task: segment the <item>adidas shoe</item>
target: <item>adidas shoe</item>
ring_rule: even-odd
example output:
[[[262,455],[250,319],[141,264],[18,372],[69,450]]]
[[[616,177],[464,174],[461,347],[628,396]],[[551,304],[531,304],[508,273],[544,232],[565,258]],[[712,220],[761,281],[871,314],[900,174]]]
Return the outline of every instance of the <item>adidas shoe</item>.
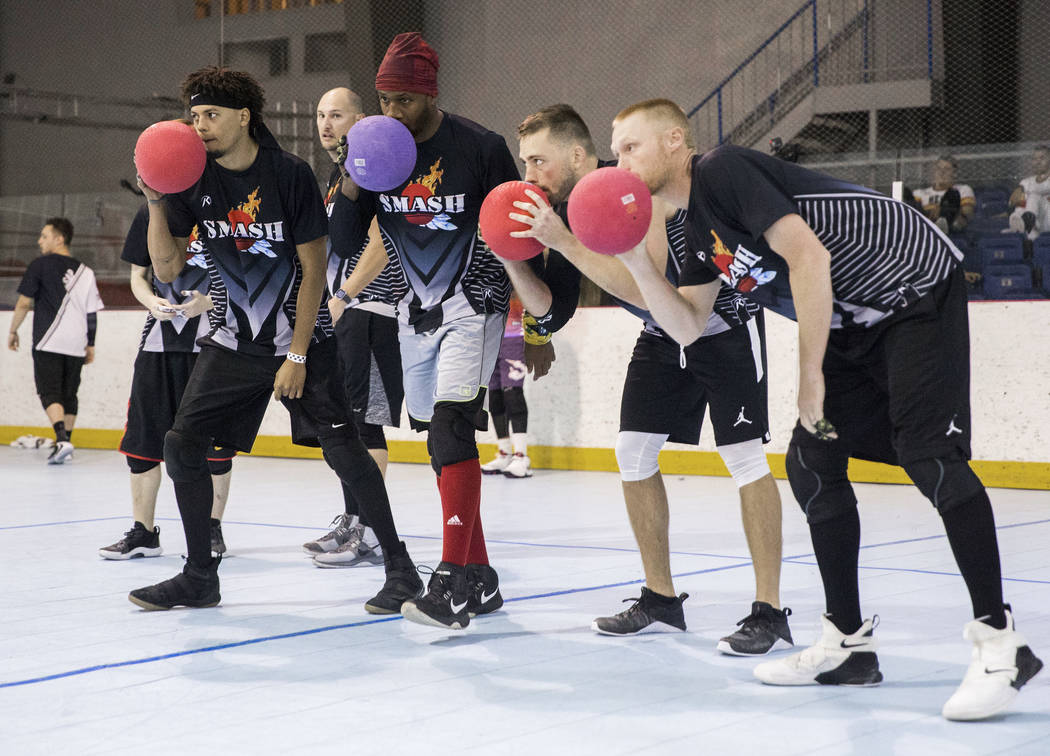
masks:
[[[210,520],[210,533],[211,551],[215,554],[222,556],[227,550],[224,540],[221,527],[221,521],[212,517]]]
[[[1005,710],[1017,694],[1020,688],[1039,672],[1043,665],[1030,649],[1023,636],[1015,631],[1012,613],[1006,610],[1007,627],[1001,630],[974,619],[965,625],[963,637],[974,644],[971,663],[959,687],[943,706],[942,713],[946,719],[963,721],[985,719]]]
[[[764,683],[772,685],[810,685],[814,684],[856,686],[871,686],[879,684],[883,679],[875,651],[877,647],[872,631],[878,624],[878,615],[865,621],[855,633],[847,635],[838,630],[826,613],[822,617],[823,635],[816,644],[802,651],[782,659],[762,663],[755,668],[754,676]]]
[[[716,649],[724,654],[738,656],[757,656],[764,655],[773,651],[793,647],[793,642],[787,620],[791,613],[790,609],[777,610],[768,603],[756,601],[752,604],[751,614],[738,622],[738,630],[720,640]]]
[[[311,556],[332,551],[338,548],[348,541],[351,536],[350,530],[357,522],[358,517],[343,513],[333,519],[331,524],[332,530],[325,535],[315,540],[303,544],[303,551]]]
[[[431,575],[426,592],[420,599],[406,601],[401,608],[401,612],[405,619],[422,624],[457,630],[463,629],[469,624],[470,618],[467,611],[468,595],[464,567],[446,562],[441,562]]]
[[[73,443],[66,441],[58,441],[55,445],[47,460],[47,464],[52,465],[58,465],[63,464],[73,456],[74,448]]]
[[[200,569],[187,561],[182,572],[172,578],[153,585],[131,591],[129,595],[130,601],[148,611],[167,610],[179,605],[196,608],[215,607],[221,600],[217,570],[221,557],[212,558],[209,566]]]
[[[467,610],[470,617],[494,612],[501,608],[504,602],[500,593],[498,574],[490,565],[468,564],[465,569],[467,588]]]
[[[490,475],[502,474],[512,460],[512,455],[501,450],[497,450],[497,454],[495,458],[486,464],[481,465],[481,470],[483,474]]]
[[[367,528],[359,523],[349,529],[349,537],[347,541],[332,551],[320,553],[315,556],[313,561],[317,567],[326,568],[339,568],[376,565],[385,563],[381,548],[377,542],[369,543],[366,537]]]
[[[683,602],[689,594],[683,593],[673,598],[664,597],[651,591],[647,587],[642,587],[640,597],[626,600],[635,602],[630,608],[614,616],[597,618],[592,623],[592,629],[601,634],[622,636],[655,632],[686,631],[686,624],[684,619]]]
[[[400,612],[404,603],[418,598],[423,590],[423,585],[415,566],[402,542],[400,546],[402,554],[390,557],[385,563],[386,577],[384,585],[377,595],[365,603],[365,610],[372,614],[396,614]]]
[[[527,455],[517,452],[503,471],[505,477],[519,479],[533,476],[530,463],[530,459]]]
[[[152,530],[147,530],[141,522],[135,521],[132,529],[126,532],[121,540],[109,546],[99,549],[99,555],[105,559],[114,560],[126,560],[135,558],[160,556],[163,551],[159,543],[159,528],[155,526]]]

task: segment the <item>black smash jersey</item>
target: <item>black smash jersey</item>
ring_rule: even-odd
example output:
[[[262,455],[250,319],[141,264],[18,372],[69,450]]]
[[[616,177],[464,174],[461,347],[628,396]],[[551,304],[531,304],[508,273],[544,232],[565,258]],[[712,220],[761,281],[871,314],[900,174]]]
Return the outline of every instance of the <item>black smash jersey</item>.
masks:
[[[28,266],[17,288],[19,293],[34,300],[33,333],[33,350],[83,357],[88,344],[89,317],[103,308],[94,273],[90,268],[72,256],[52,253],[35,258]]]
[[[749,298],[789,318],[795,319],[786,261],[771,250],[762,235],[774,222],[789,214],[799,213],[830,253],[833,302],[832,328],[871,325],[910,305],[944,279],[962,259],[962,254],[922,212],[867,188],[857,186],[750,149],[726,145],[694,158],[686,231],[690,254],[682,271],[681,285],[703,284],[718,278]]]
[[[409,288],[397,307],[399,318],[419,332],[431,331],[439,325],[471,314],[507,312],[511,287],[502,265],[478,236],[479,209],[487,193],[499,184],[519,178],[516,164],[501,136],[457,115],[445,113],[435,136],[417,145],[417,163],[407,183],[386,193],[362,192],[358,201],[365,234],[373,213],[377,215],[387,253],[398,258]]]
[[[335,166],[329,179],[325,202],[325,206],[329,221],[327,268],[326,278],[329,292],[333,292],[340,287],[356,266],[368,242],[367,235],[362,243],[357,232],[356,209],[340,190],[342,172]],[[395,315],[396,305],[409,290],[398,257],[387,247],[389,262],[375,279],[366,286],[348,306],[357,307],[391,317]]]
[[[247,170],[238,173],[224,168],[209,156],[200,182],[184,192],[166,196],[170,230],[175,237],[188,237],[196,224],[199,238],[189,244],[189,254],[202,253],[221,280],[227,295],[224,321],[203,340],[207,343],[257,356],[283,356],[288,351],[295,322],[296,299],[303,274],[295,245],[311,242],[327,234],[327,220],[322,199],[312,171],[305,162],[281,149],[265,127],[260,125],[258,157]],[[313,340],[322,340],[332,334],[332,322],[325,302],[320,303]]]
[[[189,257],[184,268],[173,282],[164,283],[152,275],[152,288],[155,295],[175,304],[182,304],[192,297],[181,293],[196,291],[206,295],[211,293],[214,308],[204,315],[189,319],[177,317],[167,321],[158,321],[151,312],[147,316],[140,341],[139,350],[150,352],[195,352],[200,350],[196,339],[205,337],[213,329],[222,323],[225,299],[220,280],[216,289],[212,290],[205,252],[200,252]],[[122,261],[143,267],[151,267],[147,241],[148,219],[148,207],[144,204],[134,218],[125,241],[121,256]],[[195,227],[190,237],[191,245],[196,239],[197,231]]]

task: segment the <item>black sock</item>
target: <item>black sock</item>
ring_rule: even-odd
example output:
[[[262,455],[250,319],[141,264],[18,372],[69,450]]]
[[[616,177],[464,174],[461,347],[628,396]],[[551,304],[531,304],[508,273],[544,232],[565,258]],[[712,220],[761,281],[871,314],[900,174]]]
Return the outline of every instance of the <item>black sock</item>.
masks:
[[[993,512],[986,491],[982,490],[978,494],[959,505],[941,514],[950,546],[970,594],[975,618],[985,618],[986,623],[998,629],[1007,627],[1003,604],[1001,570]]]
[[[325,460],[352,494],[358,506],[361,518],[371,526],[384,553],[389,549],[396,552],[399,540],[390,507],[384,480],[378,466],[360,439],[355,436],[336,435],[319,438]]]
[[[213,490],[211,476],[207,475],[198,480],[187,482],[174,482],[175,493],[185,533],[187,548],[187,559],[193,566],[204,569],[210,565],[212,560],[210,532],[210,513],[213,500]]]
[[[341,482],[341,486],[344,500],[344,505],[345,513],[351,517],[360,515],[359,506],[352,492],[345,482]]]
[[[60,420],[52,425],[56,436],[56,442],[68,442],[70,439],[70,433],[66,430],[64,422]]]
[[[860,523],[857,509],[853,505],[842,515],[832,520],[810,524],[811,539],[824,586],[827,611],[830,619],[842,633],[849,635],[857,631],[863,623],[860,607],[858,579],[858,569],[860,534]]]
[[[656,592],[648,588],[644,589],[649,593],[651,597],[659,603],[668,604],[674,603],[678,600],[676,595],[666,596]]]

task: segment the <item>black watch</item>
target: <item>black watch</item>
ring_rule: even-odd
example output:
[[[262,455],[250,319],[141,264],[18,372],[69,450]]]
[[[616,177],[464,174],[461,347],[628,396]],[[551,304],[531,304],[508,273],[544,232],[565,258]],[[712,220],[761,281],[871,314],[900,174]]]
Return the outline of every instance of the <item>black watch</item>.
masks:
[[[349,298],[348,294],[345,290],[341,288],[337,288],[333,295],[334,298],[345,301]]]

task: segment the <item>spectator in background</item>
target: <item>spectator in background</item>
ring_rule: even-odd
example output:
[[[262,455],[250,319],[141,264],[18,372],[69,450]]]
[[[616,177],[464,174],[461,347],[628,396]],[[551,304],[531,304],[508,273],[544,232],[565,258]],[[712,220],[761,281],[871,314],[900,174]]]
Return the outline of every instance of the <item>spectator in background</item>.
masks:
[[[1010,230],[1022,232],[1032,239],[1044,232],[1050,232],[1050,145],[1040,145],[1035,148],[1032,159],[1032,167],[1034,174],[1021,180],[1011,195],[1009,203],[1013,210],[1010,216]]]
[[[62,464],[72,456],[74,449],[70,439],[78,409],[77,395],[83,365],[93,362],[97,311],[103,308],[93,271],[71,255],[69,246],[73,235],[73,225],[67,218],[55,217],[46,221],[37,240],[42,255],[30,263],[18,287],[19,296],[12,319],[9,336],[9,349],[17,351],[19,347],[18,329],[30,310],[34,308],[33,345],[34,377],[38,395],[55,432],[56,443],[48,459],[48,464]]]
[[[497,454],[493,460],[481,466],[482,474],[500,474],[510,478],[524,478],[532,476],[531,465],[527,445],[527,430],[528,410],[523,389],[526,374],[525,343],[522,321],[523,307],[516,294],[512,294],[509,311],[495,369],[489,382],[488,404],[497,436]]]
[[[945,233],[959,232],[965,229],[970,219],[974,216],[976,208],[976,198],[973,190],[969,185],[956,183],[958,164],[954,156],[944,155],[937,159],[933,165],[932,186],[914,191],[914,196],[922,206],[923,211]]]

